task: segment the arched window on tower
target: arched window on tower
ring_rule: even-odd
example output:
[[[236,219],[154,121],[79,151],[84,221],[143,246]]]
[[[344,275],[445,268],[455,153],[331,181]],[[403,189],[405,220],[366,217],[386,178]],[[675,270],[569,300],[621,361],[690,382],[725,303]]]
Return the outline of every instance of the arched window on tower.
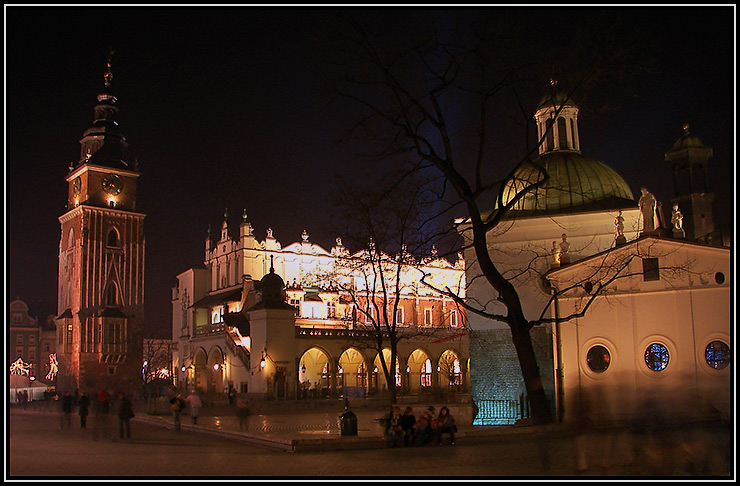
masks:
[[[120,247],[120,239],[118,231],[114,228],[111,228],[108,233],[107,238],[107,246],[110,247]]]
[[[118,292],[116,284],[111,282],[107,286],[105,294],[105,306],[117,306],[119,302],[118,297]]]

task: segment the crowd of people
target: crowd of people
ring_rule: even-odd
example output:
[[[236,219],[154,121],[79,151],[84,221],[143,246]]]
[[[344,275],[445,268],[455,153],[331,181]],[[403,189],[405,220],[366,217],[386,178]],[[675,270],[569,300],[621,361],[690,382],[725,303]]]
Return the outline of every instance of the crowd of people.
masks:
[[[74,395],[68,392],[63,393],[53,399],[59,402],[62,413],[61,418],[61,429],[72,429],[72,414],[76,406],[80,422],[80,429],[87,429],[89,415],[93,415],[92,439],[95,440],[108,438],[113,436],[110,416],[115,415],[118,420],[118,437],[122,439],[131,437],[130,419],[134,417],[132,401],[124,392],[113,394],[106,389],[102,389],[96,393],[92,393],[75,391]]]
[[[422,412],[417,420],[411,407],[407,407],[402,414],[400,407],[394,406],[391,410],[388,422],[387,434],[390,447],[397,447],[402,446],[406,447],[421,446],[436,442],[437,445],[442,445],[444,436],[449,435],[451,445],[455,445],[455,434],[457,430],[454,417],[450,413],[448,407],[444,406],[440,409],[439,414],[435,416],[435,409],[432,405]]]

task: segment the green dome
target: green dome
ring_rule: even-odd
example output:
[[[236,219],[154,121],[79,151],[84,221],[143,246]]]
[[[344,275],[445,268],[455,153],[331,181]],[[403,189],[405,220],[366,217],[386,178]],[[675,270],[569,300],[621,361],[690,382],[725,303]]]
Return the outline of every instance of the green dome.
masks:
[[[616,172],[603,163],[587,157],[576,151],[558,151],[545,153],[535,162],[544,167],[550,178],[543,186],[528,193],[511,208],[515,211],[533,211],[547,213],[560,213],[602,209],[618,209],[637,205],[629,186]],[[543,176],[538,169],[529,164],[520,167],[504,186],[503,201],[505,205],[514,198],[517,192],[541,180]]]

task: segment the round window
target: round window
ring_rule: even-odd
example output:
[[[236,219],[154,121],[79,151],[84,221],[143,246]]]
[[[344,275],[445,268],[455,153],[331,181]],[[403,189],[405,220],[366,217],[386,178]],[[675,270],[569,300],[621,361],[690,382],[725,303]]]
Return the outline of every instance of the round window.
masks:
[[[725,281],[725,275],[721,272],[717,272],[715,275],[715,280],[717,284],[723,284]]]
[[[645,361],[649,369],[656,371],[661,371],[667,368],[669,360],[669,354],[668,349],[663,345],[658,343],[654,343],[649,345],[645,353]]]
[[[587,362],[589,369],[597,373],[602,373],[606,371],[610,365],[611,357],[609,351],[604,346],[596,345],[589,349],[587,356]]]
[[[726,368],[730,363],[730,350],[728,345],[721,341],[713,341],[706,346],[705,353],[705,359],[708,365],[717,370]]]

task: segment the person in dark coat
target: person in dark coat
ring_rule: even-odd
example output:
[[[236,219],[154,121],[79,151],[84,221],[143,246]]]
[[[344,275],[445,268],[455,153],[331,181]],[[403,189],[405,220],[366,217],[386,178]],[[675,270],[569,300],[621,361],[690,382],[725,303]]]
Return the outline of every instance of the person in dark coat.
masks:
[[[119,438],[123,439],[125,429],[126,438],[131,438],[130,429],[130,419],[134,417],[134,414],[132,408],[132,403],[128,397],[123,393],[119,393],[118,397],[119,397],[118,417],[119,421]]]
[[[400,420],[404,436],[404,446],[414,446],[416,436],[416,432],[417,428],[416,420],[411,407],[406,407],[402,416]]]
[[[83,392],[78,401],[78,411],[80,418],[80,427],[85,430],[86,427],[86,420],[89,413],[90,400],[87,394]]]

